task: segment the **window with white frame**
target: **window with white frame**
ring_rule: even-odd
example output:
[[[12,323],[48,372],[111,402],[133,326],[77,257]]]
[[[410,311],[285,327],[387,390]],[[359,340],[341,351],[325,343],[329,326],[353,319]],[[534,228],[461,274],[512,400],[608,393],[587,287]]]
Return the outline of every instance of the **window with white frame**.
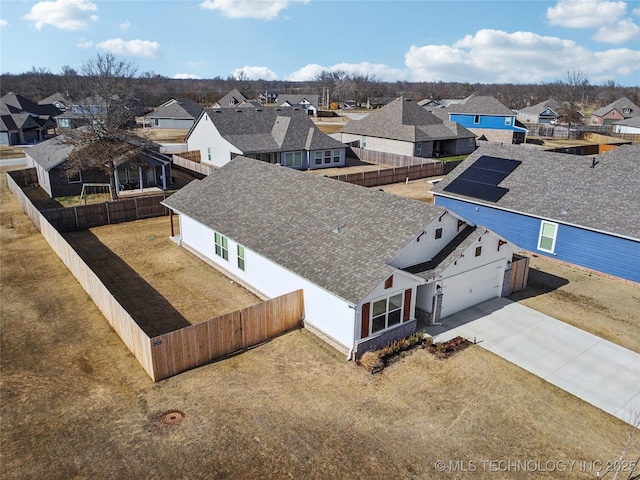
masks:
[[[324,163],[326,164],[331,163],[332,157],[332,152],[331,150],[328,150],[324,151]]]
[[[228,261],[228,239],[224,236],[216,232],[214,233],[215,247],[215,254],[223,259]]]
[[[315,161],[315,165],[321,165],[322,163],[323,156],[323,152],[321,151],[317,151],[314,153]]]
[[[372,317],[371,329],[372,333],[375,333],[389,328],[400,323],[402,318],[402,293],[401,293],[373,302]]]
[[[243,271],[245,271],[245,250],[243,246],[239,244],[237,246],[237,264],[239,269]]]
[[[333,150],[333,163],[340,163],[341,159],[341,151],[339,150]]]
[[[512,117],[505,117],[505,126],[510,126],[512,123]]]
[[[367,137],[365,136],[362,137],[362,142],[361,142],[363,150],[365,147],[366,149],[367,143]]]
[[[546,252],[550,253],[554,253],[555,249],[556,240],[557,236],[558,224],[546,221],[542,221],[541,224],[538,243],[537,249]]]

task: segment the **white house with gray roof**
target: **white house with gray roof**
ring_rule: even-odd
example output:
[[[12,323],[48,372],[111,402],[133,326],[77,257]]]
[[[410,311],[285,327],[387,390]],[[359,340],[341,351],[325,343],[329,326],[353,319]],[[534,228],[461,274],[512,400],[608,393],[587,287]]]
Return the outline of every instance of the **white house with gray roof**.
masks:
[[[347,146],[335,139],[321,132],[303,110],[291,107],[275,108],[269,107],[238,109],[205,109],[186,136],[187,147],[189,151],[199,151],[202,163],[221,168],[236,156],[241,155],[274,164],[278,164],[297,169],[314,169],[344,166]]]
[[[360,148],[401,155],[427,158],[467,154],[472,152],[476,147],[475,134],[455,122],[440,119],[416,103],[403,97],[399,97],[378,110],[376,110],[359,120],[349,120],[341,130],[341,140],[345,143],[356,143]]]
[[[162,202],[179,215],[181,245],[225,271],[230,276],[265,297],[274,297],[299,289],[304,291],[304,324],[350,358],[415,332],[418,318],[432,321],[501,294],[506,270],[517,247],[485,228],[471,224],[449,210],[421,202],[242,157],[238,157],[202,180],[193,182]]]

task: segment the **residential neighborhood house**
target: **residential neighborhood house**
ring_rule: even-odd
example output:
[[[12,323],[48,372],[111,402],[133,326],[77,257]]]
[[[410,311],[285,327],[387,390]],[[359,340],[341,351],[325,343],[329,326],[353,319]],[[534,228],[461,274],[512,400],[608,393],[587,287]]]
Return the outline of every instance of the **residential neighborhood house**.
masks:
[[[53,104],[40,105],[21,95],[10,92],[0,98],[0,145],[20,145],[36,143],[45,139],[50,129],[55,129],[56,125],[55,117],[61,113]]]
[[[304,325],[350,358],[416,331],[417,319],[435,321],[480,302],[501,295],[516,246],[486,228],[470,223],[448,209],[327,178],[295,171],[244,157],[237,157],[202,180],[194,181],[165,200],[163,204],[180,215],[179,244],[225,271],[232,278],[265,297],[275,297],[300,289],[304,291]]]
[[[614,127],[614,133],[621,134],[627,134],[640,135],[640,115],[628,119],[620,120],[613,123]]]
[[[640,145],[624,145],[595,157],[588,157],[543,151],[531,147],[515,146],[483,145],[432,189],[436,205],[449,209],[472,222],[484,225],[530,252],[640,283],[640,161]]]
[[[220,109],[221,108],[235,108],[243,102],[248,100],[243,94],[236,89],[234,89],[219,100],[213,103],[212,108]]]
[[[290,107],[276,108],[272,107],[252,108],[242,109],[205,109],[186,136],[187,150],[200,152],[201,162],[216,167],[221,167],[240,154],[270,163],[279,164],[297,169],[312,169],[345,166],[346,145],[319,131],[304,110]]]
[[[53,105],[62,113],[69,109],[73,102],[72,101],[69,95],[58,92],[38,102],[39,105]]]
[[[68,157],[73,148],[71,144],[65,143],[64,134],[40,143],[26,150],[27,168],[36,168],[39,185],[52,197],[80,195],[84,184],[110,184],[110,177],[100,169],[94,168],[79,171],[70,169],[68,162]],[[145,188],[156,187],[166,191],[171,181],[171,158],[149,149],[140,154],[137,162],[124,162],[116,165],[116,170],[114,175],[115,185],[118,190],[138,190],[143,192]]]
[[[456,103],[450,103],[445,109],[440,108],[432,109],[433,113],[441,118],[456,122],[474,133],[480,141],[509,144],[515,144],[524,143],[527,130],[523,125],[517,122],[515,113],[493,97],[472,95]]]
[[[316,116],[319,108],[319,95],[314,95],[280,94],[277,99],[277,105],[281,107],[298,107],[306,111],[308,115]]]
[[[622,97],[614,102],[595,111],[591,116],[590,123],[593,125],[611,125],[618,121],[640,116],[640,108],[632,102],[627,97]]]
[[[361,148],[401,155],[427,158],[467,154],[476,149],[475,134],[455,122],[441,119],[409,99],[403,97],[399,97],[381,108],[371,113],[359,120],[349,120],[341,130],[341,141],[346,144],[355,144]]]
[[[185,98],[180,99],[171,99],[144,116],[144,124],[148,125],[152,128],[177,129],[190,129],[193,125],[203,109],[201,105],[191,99]]]
[[[558,112],[561,105],[557,100],[551,98],[532,106],[525,107],[517,112],[517,119],[523,123],[536,124],[556,124],[559,114]]]

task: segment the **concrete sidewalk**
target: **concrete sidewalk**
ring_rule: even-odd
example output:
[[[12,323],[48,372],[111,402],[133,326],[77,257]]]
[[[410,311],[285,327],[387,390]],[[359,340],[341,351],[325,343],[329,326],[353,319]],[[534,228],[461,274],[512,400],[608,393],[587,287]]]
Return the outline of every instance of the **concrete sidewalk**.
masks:
[[[640,415],[640,354],[632,351],[505,298],[496,298],[443,319],[442,326],[429,327],[423,330],[435,337],[436,342],[445,341],[458,335],[476,342],[482,347],[611,414],[629,423],[633,423],[633,414]]]

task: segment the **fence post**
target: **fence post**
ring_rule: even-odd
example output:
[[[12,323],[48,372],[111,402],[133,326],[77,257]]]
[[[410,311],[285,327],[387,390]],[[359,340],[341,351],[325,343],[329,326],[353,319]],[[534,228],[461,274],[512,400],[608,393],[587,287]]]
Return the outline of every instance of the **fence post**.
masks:
[[[136,220],[139,220],[138,207],[137,203],[137,199],[135,198],[134,197],[134,202],[135,210]]]
[[[75,220],[76,226],[76,230],[80,230],[78,220],[77,211],[77,207],[73,206]]]
[[[110,224],[109,204],[108,202],[105,202],[106,211],[107,219],[107,224]]]

